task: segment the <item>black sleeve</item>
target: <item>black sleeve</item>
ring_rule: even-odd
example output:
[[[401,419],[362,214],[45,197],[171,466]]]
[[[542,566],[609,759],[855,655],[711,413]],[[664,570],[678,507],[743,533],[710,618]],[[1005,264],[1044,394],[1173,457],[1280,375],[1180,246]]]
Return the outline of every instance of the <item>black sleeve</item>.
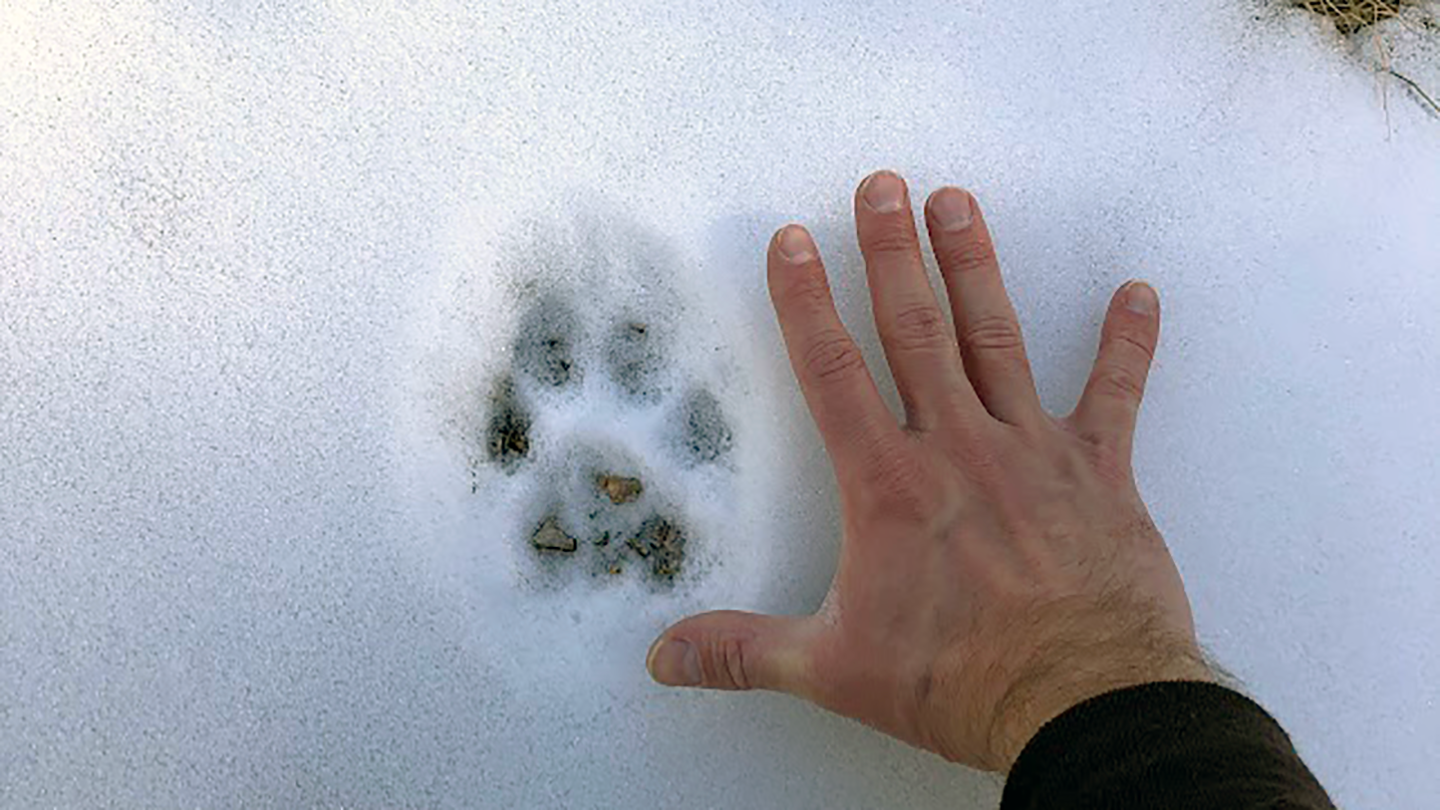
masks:
[[[1228,688],[1201,682],[1164,682],[1118,690],[1080,703],[1044,726],[1024,748],[1012,768],[1004,790],[1001,810],[1066,810],[1070,808],[1190,808],[1335,810],[1330,798],[1299,757],[1284,730],[1259,705]]]

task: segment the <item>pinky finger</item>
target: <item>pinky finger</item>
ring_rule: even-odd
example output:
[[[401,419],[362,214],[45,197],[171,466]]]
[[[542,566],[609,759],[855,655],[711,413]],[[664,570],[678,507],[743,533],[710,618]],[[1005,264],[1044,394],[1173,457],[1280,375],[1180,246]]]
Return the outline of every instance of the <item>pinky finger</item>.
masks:
[[[1158,342],[1160,319],[1158,296],[1152,287],[1142,282],[1131,282],[1120,289],[1113,297],[1103,326],[1097,358],[1083,394],[1071,418],[1072,424],[1081,435],[1128,460],[1130,454],[1137,417],[1149,371]]]

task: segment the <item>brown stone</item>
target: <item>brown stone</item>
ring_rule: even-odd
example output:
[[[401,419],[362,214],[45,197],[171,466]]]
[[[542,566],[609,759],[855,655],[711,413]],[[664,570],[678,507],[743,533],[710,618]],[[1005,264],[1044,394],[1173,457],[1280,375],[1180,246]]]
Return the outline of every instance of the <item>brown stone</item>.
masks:
[[[605,493],[614,504],[623,504],[632,502],[639,498],[643,491],[643,486],[640,479],[624,477],[605,473],[597,478],[597,485],[601,491]]]
[[[553,515],[545,518],[532,536],[531,542],[534,547],[543,551],[555,551],[569,553],[574,552],[578,545],[576,539],[568,535],[560,528],[557,517]]]

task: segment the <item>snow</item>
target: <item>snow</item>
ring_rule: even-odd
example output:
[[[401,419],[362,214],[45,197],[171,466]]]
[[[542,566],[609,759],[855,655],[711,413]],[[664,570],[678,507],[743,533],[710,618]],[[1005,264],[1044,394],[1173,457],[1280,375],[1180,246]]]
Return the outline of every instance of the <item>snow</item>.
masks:
[[[667,692],[644,677],[644,648],[665,624],[698,608],[814,609],[837,553],[834,483],[790,375],[764,292],[761,251],[774,227],[800,219],[818,235],[847,321],[879,364],[848,213],[852,186],[875,167],[901,170],[918,195],[949,181],[976,190],[993,224],[1046,404],[1063,412],[1078,396],[1109,290],[1136,275],[1161,289],[1166,324],[1136,449],[1141,486],[1182,567],[1205,642],[1283,722],[1343,807],[1421,806],[1437,787],[1430,766],[1439,756],[1440,433],[1433,427],[1440,364],[1440,118],[1395,79],[1371,69],[1378,49],[1435,96],[1440,70],[1433,36],[1396,22],[1347,42],[1311,15],[1252,0],[1161,0],[1119,8],[1092,2],[774,3],[299,2],[265,12],[230,3],[13,1],[0,8],[0,767],[0,806],[994,807],[1000,784],[779,696]],[[552,512],[574,526],[625,533],[653,515],[685,527],[684,568],[672,581],[635,566],[613,575],[594,540],[572,556],[535,554],[529,535]],[[528,455],[508,472],[484,453],[490,397],[509,374],[532,407]],[[515,349],[529,329],[564,331],[575,378],[549,387]],[[645,488],[634,504],[604,506],[594,474],[636,475]],[[647,326],[630,384],[620,336],[631,322]]]

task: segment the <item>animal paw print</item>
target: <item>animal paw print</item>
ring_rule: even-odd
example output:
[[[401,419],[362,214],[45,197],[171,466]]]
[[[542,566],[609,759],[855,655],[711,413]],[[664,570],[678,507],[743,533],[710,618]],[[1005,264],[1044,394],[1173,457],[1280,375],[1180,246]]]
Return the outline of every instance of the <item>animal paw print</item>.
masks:
[[[540,569],[561,577],[581,571],[596,579],[614,581],[637,575],[654,585],[671,586],[691,569],[692,529],[683,512],[698,470],[725,467],[736,439],[720,399],[677,367],[671,351],[675,337],[664,318],[617,310],[600,318],[577,309],[574,296],[550,292],[540,296],[521,316],[512,342],[511,365],[501,372],[490,393],[484,431],[485,459],[534,494],[530,518],[514,541],[524,545]]]

